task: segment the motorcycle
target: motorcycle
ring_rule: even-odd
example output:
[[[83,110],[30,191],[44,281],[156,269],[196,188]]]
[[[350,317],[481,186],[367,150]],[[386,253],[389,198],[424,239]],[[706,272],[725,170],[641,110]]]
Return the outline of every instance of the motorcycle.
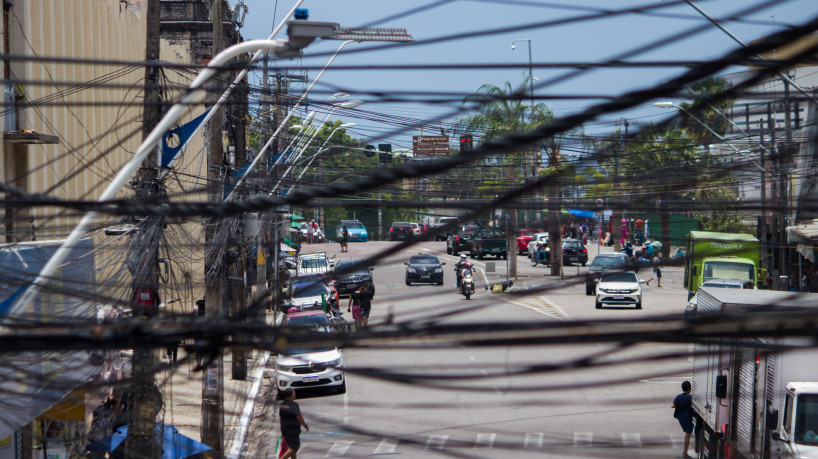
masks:
[[[535,268],[538,264],[542,264],[546,266],[550,265],[549,253],[546,250],[545,246],[539,244],[534,257],[531,260],[531,266]]]
[[[472,273],[469,271],[464,271],[463,274],[460,287],[460,293],[465,296],[468,301],[471,296],[475,292],[475,288]]]

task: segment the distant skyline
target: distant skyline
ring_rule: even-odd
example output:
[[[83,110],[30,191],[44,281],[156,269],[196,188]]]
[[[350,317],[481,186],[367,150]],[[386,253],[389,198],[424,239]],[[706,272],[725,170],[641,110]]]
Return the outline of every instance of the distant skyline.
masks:
[[[380,45],[376,43],[348,44],[316,86],[312,99],[324,100],[337,89],[349,93],[351,99],[365,100],[363,119],[353,119],[340,111],[332,118],[357,123],[350,136],[394,144],[394,148],[411,148],[411,136],[420,134],[419,128],[397,133],[400,122],[435,119],[459,111],[462,98],[487,83],[500,85],[509,80],[515,87],[529,74],[528,43],[518,42],[515,50],[510,49],[513,40],[531,39],[536,101],[545,103],[558,117],[574,113],[607,97],[655,85],[687,70],[680,67],[640,67],[624,69],[603,68],[587,70],[536,68],[554,63],[600,63],[617,57],[636,62],[700,61],[714,59],[739,46],[683,1],[656,2],[625,0],[619,2],[582,0],[564,6],[554,2],[457,0],[395,2],[379,0],[338,1],[334,0],[306,0],[301,7],[309,10],[310,20],[337,22],[344,26],[403,27],[416,39],[414,44],[390,46],[386,49],[360,52]],[[814,0],[736,2],[724,0],[694,2],[709,14],[720,19],[754,9],[739,21],[723,21],[724,26],[746,43],[785,27],[804,22],[818,14]],[[295,1],[245,0],[249,10],[242,33],[245,39],[266,38],[291,8]],[[618,118],[633,120],[636,126],[665,118],[671,113],[648,105],[607,117],[585,127],[588,133],[610,132]],[[305,56],[297,60],[281,60],[279,65],[322,67],[341,42],[319,40],[306,49]],[[342,70],[342,66],[408,65],[421,67],[413,70]],[[651,14],[601,15],[601,8],[619,11],[636,7],[650,7]],[[423,69],[427,66],[451,64],[497,67],[472,69]],[[380,102],[380,93],[402,102]],[[430,122],[433,132],[439,135],[439,124]],[[570,18],[597,17],[590,20],[571,21]],[[698,33],[689,32],[697,27],[704,29]],[[461,38],[440,40],[461,34]],[[313,79],[318,70],[308,72]],[[737,66],[729,71],[746,70]]]

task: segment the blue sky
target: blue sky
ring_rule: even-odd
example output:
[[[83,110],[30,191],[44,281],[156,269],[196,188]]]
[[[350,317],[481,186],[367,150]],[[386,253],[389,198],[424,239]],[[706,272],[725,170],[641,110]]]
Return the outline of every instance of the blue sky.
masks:
[[[426,44],[396,46],[387,50],[359,52],[376,45],[371,43],[351,44],[337,58],[333,65],[388,65],[491,64],[517,66],[512,68],[453,70],[353,70],[329,69],[314,90],[314,98],[322,100],[341,87],[353,98],[368,102],[360,108],[368,119],[375,114],[430,121],[463,107],[455,101],[441,102],[440,97],[420,94],[426,92],[453,94],[443,98],[458,100],[484,83],[501,84],[505,81],[519,83],[528,72],[528,44],[519,42],[515,51],[511,49],[512,40],[531,39],[533,65],[572,62],[601,62],[678,34],[684,34],[665,46],[652,46],[630,59],[637,61],[703,60],[716,58],[738,46],[728,36],[711,25],[689,5],[676,1],[527,1],[427,0],[423,1],[361,0],[306,0],[301,7],[309,9],[310,20],[337,22],[344,26],[405,27],[417,42],[461,34],[478,35]],[[536,95],[616,96],[630,90],[652,86],[683,72],[683,68],[653,68],[584,70],[578,76],[566,77],[575,70],[533,69],[538,86],[554,78],[561,82],[534,89]],[[697,5],[716,18],[726,18],[740,11],[768,3],[772,5],[744,16],[741,21],[724,21],[725,26],[743,41],[748,42],[790,25],[801,23],[818,14],[816,0],[769,1],[749,0],[700,0]],[[295,1],[275,0],[246,0],[249,10],[242,33],[246,39],[266,38],[274,26],[293,5]],[[349,134],[361,138],[371,138],[373,143],[390,142],[397,147],[411,147],[411,136],[421,134],[417,128],[394,134],[397,126],[344,116],[344,120],[358,123]],[[588,133],[611,131],[614,120],[624,117],[644,124],[669,116],[668,112],[649,105],[613,115],[585,128]],[[319,41],[310,46],[302,59],[279,61],[284,66],[304,65],[322,67],[341,42]],[[598,14],[602,8],[621,10],[637,6],[660,6],[654,13],[613,15],[561,25],[539,26],[546,22]],[[601,99],[575,100],[543,100],[557,116],[576,112]],[[378,103],[377,91],[393,95],[396,91],[411,93],[400,97],[406,102]],[[429,133],[439,134],[439,125],[431,121]],[[683,33],[698,26],[705,26],[701,33]],[[488,33],[503,28],[510,29],[499,33]]]

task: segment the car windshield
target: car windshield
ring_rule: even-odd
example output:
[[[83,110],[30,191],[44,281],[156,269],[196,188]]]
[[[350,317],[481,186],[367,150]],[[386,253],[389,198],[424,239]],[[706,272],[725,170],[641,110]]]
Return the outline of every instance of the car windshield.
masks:
[[[345,275],[358,274],[367,274],[370,272],[364,267],[359,267],[352,271],[348,271],[353,265],[358,264],[361,260],[353,260],[341,262],[336,265],[336,271]]]
[[[319,296],[326,293],[326,289],[322,283],[303,283],[294,285],[293,290],[293,297],[304,297]]]
[[[311,314],[292,317],[287,317],[284,325],[288,327],[297,327],[322,328],[330,325],[328,317],[324,313],[320,314]]]
[[[710,261],[704,263],[703,274],[703,280],[716,279],[727,279],[750,280],[754,280],[754,265],[746,263],[733,262],[729,261]]]
[[[410,264],[440,264],[438,257],[428,256],[419,256],[415,257],[410,257]]]
[[[345,223],[345,227],[346,226],[348,230],[351,229],[362,229],[364,228],[362,223],[358,222],[349,222]]]
[[[602,257],[598,256],[592,261],[591,266],[622,266],[625,264],[623,257]]]
[[[608,272],[601,277],[600,282],[613,282],[632,283],[636,283],[638,282],[637,278],[635,274],[631,272]]]
[[[799,394],[797,398],[795,418],[795,430],[794,434],[796,443],[808,445],[814,445],[818,446],[818,395],[814,394]]]
[[[315,274],[303,275],[292,278],[291,282],[295,284],[304,284],[320,282],[324,282],[323,274],[319,274]]]
[[[323,268],[327,266],[326,258],[310,258],[308,259],[303,259],[301,265],[304,268]]]

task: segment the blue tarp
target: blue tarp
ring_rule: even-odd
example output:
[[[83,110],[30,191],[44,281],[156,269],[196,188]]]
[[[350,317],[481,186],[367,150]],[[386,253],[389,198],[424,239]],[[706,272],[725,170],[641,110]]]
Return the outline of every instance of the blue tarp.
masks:
[[[582,218],[594,218],[596,214],[592,211],[576,209],[567,209],[569,213],[570,213],[575,216]]]
[[[156,436],[163,450],[162,459],[180,459],[214,449],[204,444],[196,441],[179,433],[175,427],[158,423],[156,425]],[[88,446],[88,451],[105,452],[109,452],[113,451],[124,442],[127,436],[127,426],[122,426],[112,435]]]

